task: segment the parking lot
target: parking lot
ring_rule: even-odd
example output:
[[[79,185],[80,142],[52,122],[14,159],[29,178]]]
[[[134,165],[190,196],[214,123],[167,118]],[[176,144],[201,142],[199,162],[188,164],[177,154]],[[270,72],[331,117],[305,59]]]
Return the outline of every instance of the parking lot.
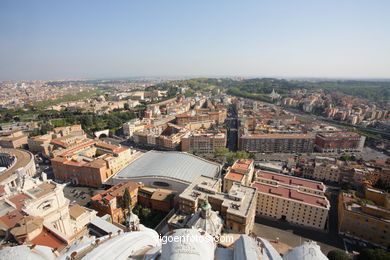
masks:
[[[90,202],[91,197],[104,191],[104,189],[98,189],[86,187],[82,187],[76,186],[67,185],[64,189],[64,193],[65,197],[69,199],[72,202],[70,203],[74,202],[80,205],[85,206]]]

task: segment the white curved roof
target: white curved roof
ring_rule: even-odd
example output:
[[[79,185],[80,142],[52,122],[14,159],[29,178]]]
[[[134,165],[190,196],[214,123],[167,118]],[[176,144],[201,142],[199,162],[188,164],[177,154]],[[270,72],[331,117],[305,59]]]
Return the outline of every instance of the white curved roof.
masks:
[[[190,154],[181,152],[171,152],[149,151],[120,171],[115,177],[116,179],[138,177],[148,176],[147,177],[159,176],[172,178],[188,182],[192,182],[201,175],[212,177],[214,177],[220,172],[220,165],[216,163],[208,161]]]
[[[312,241],[306,241],[300,246],[296,247],[289,251],[284,255],[283,260],[328,260],[328,259],[322,252],[316,242]]]
[[[106,260],[111,259],[122,260],[129,259],[129,257],[137,255],[143,255],[149,250],[154,247],[158,247],[162,245],[161,244],[158,233],[151,229],[146,228],[141,231],[128,232],[103,242],[81,259],[86,260]]]
[[[163,240],[161,259],[162,260],[214,260],[214,256],[215,246],[213,238],[210,235],[203,231],[194,229],[176,229],[170,233],[166,234],[167,242],[165,244]]]
[[[36,260],[49,260],[54,259],[59,255],[55,255],[50,247],[36,245],[32,250],[30,246],[24,245],[19,245],[21,246],[10,247],[6,247],[0,250],[0,259],[3,260],[17,260],[21,259]]]

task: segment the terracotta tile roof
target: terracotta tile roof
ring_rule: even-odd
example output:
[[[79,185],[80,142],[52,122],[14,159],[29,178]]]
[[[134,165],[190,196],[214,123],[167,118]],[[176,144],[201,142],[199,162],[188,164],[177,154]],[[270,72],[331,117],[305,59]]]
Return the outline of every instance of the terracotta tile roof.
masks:
[[[319,207],[329,208],[329,202],[323,197],[316,196],[312,194],[300,192],[294,189],[290,189],[285,187],[279,186],[275,186],[264,183],[263,183],[256,182],[252,184],[252,186],[257,188],[258,192],[265,193],[276,196],[303,202],[309,204]]]
[[[116,153],[120,153],[125,151],[129,149],[124,147],[120,147],[117,149],[113,151]]]
[[[232,171],[228,172],[225,176],[225,179],[227,179],[235,181],[241,182],[244,177],[244,175],[243,174]]]
[[[97,201],[101,201],[105,200],[109,201],[114,198],[118,196],[122,196],[124,192],[125,189],[128,188],[130,192],[130,193],[134,190],[138,188],[143,186],[144,185],[139,183],[133,182],[121,182],[104,191],[103,192],[92,197],[91,200]]]
[[[257,171],[256,174],[257,177],[263,178],[280,182],[281,183],[286,185],[297,186],[301,186],[309,188],[320,191],[324,191],[324,185],[319,182],[293,177],[287,175],[277,174],[269,172],[261,171]]]

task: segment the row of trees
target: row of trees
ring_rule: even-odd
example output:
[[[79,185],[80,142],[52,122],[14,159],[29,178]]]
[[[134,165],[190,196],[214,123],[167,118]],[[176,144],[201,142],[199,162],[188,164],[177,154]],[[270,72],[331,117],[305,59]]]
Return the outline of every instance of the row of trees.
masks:
[[[230,152],[228,148],[216,148],[214,154],[214,156],[220,160],[220,161],[225,162],[229,164],[233,164],[234,162],[235,161],[239,159],[246,159],[251,158],[249,159],[254,159],[257,157],[253,154],[242,151],[232,152]]]

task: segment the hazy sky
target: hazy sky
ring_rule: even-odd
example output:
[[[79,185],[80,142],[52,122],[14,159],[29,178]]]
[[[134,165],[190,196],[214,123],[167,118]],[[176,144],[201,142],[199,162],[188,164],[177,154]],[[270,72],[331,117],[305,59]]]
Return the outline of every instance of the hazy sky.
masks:
[[[29,0],[0,0],[0,80],[17,79],[92,78],[139,76],[216,76],[229,75],[236,76],[327,77],[390,78],[390,1],[360,0],[271,0],[267,1],[223,0],[157,0],[118,1],[78,0],[49,1]]]

